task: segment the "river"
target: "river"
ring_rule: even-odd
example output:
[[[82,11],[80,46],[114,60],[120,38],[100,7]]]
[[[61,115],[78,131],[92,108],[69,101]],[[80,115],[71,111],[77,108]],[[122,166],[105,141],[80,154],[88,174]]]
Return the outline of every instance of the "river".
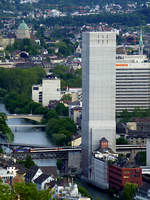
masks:
[[[12,128],[11,130],[13,131],[14,135],[14,143],[21,143],[32,144],[47,145],[52,146],[52,144],[48,137],[47,137],[46,133],[39,128]],[[100,197],[101,200],[114,200],[113,198],[108,195],[108,194],[103,192],[96,188],[89,185],[82,181],[80,181],[80,185],[84,186],[93,197],[94,199],[95,200],[98,198],[96,197]],[[40,166],[45,166],[56,165],[56,160],[46,159],[48,160],[41,159],[43,160],[35,160],[36,164]],[[31,122],[23,119],[9,119],[7,122],[8,125],[23,124],[31,124]],[[4,112],[4,113],[8,114],[8,112],[5,107],[4,104],[0,104],[0,112]]]

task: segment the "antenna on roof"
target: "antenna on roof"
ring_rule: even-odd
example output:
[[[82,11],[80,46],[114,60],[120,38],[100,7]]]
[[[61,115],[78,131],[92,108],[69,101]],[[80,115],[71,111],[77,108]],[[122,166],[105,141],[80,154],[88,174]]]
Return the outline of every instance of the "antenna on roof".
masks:
[[[143,55],[143,46],[144,48],[143,41],[143,36],[142,29],[140,30],[140,34],[139,47],[139,55]]]

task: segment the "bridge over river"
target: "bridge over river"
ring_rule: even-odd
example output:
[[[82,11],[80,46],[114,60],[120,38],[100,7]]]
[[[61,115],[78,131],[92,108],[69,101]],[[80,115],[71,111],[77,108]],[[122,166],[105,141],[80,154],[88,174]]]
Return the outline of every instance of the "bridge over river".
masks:
[[[31,124],[21,124],[17,125],[16,123],[16,125],[14,124],[12,125],[7,125],[11,128],[15,127],[15,128],[19,127],[23,128],[21,127],[25,128],[23,127],[32,128],[42,128],[47,126],[42,124],[37,125]]]
[[[43,115],[28,114],[7,114],[7,119],[29,119],[34,121],[41,122],[41,121],[43,117]]]

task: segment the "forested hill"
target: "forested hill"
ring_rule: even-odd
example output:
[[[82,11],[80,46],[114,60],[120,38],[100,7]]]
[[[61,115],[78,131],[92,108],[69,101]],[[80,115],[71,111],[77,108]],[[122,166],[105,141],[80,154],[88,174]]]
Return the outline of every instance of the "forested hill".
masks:
[[[101,9],[104,5],[111,4],[118,4],[122,6],[124,8],[128,5],[126,4],[131,4],[133,3],[137,5],[137,9],[138,8],[146,4],[147,2],[147,0],[39,0],[39,2],[37,3],[31,3],[33,4],[28,3],[24,4],[20,4],[20,0],[0,0],[0,11],[4,10],[11,11],[27,10],[32,10],[37,7],[47,9],[52,7],[53,6],[57,8],[60,7],[71,7],[88,6],[92,6],[99,5]]]
[[[118,25],[133,26],[138,26],[145,25],[150,23],[150,8],[143,8],[145,9],[141,9],[130,14],[117,14],[103,13],[95,15],[90,15],[90,18],[88,15],[82,16],[77,16],[71,17],[65,16],[67,17],[53,18],[41,19],[41,21],[39,22],[35,20],[34,21],[32,20],[31,22],[36,25],[37,25],[40,23],[51,26],[59,25],[66,26],[64,25],[71,26],[76,26],[76,27],[85,25],[90,24],[97,24],[100,22],[105,22],[109,24],[110,25],[114,24]]]

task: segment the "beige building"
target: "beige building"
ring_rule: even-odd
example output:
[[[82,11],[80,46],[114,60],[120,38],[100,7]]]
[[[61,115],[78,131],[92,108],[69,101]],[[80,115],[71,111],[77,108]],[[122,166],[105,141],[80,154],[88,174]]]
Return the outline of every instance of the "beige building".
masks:
[[[42,84],[40,85],[33,85],[32,88],[32,100],[38,103],[42,103],[43,106],[47,106],[49,105],[49,101],[58,100],[60,100],[61,97],[60,92],[60,79],[57,78],[51,75],[48,75],[47,77],[42,80]]]
[[[4,49],[9,45],[13,45],[15,41],[15,38],[3,38],[0,34],[0,46],[4,48]]]
[[[74,147],[80,146],[81,145],[81,141],[82,139],[80,135],[76,135],[78,136],[74,136],[71,142],[71,146]]]

